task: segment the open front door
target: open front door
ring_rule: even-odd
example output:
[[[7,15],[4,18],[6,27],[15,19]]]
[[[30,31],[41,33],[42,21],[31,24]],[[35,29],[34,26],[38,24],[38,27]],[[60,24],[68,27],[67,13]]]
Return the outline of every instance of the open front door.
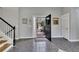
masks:
[[[45,29],[45,33],[46,37],[50,42],[51,40],[51,14],[45,17],[46,25],[44,29]]]

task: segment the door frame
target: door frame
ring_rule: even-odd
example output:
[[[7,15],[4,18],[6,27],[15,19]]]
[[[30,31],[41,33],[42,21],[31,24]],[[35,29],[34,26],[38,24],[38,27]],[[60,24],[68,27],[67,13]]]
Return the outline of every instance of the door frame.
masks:
[[[36,21],[37,17],[44,18],[48,17],[50,15],[52,14],[50,14],[46,16],[35,16],[31,17],[33,18],[33,35],[32,33],[33,37],[33,38],[37,38],[36,27]],[[50,28],[51,26],[51,19],[50,21]],[[52,17],[52,16],[51,15],[51,17]],[[51,28],[50,29],[51,31]],[[50,36],[50,38],[51,38],[51,37]],[[50,41],[51,41],[51,40],[50,39]]]
[[[67,39],[69,40],[70,38],[70,33],[69,35],[70,29],[70,24],[69,26],[70,21],[69,18],[70,20],[70,15],[71,14],[67,13],[61,16],[61,17],[62,29],[62,36]],[[63,17],[66,17],[64,16],[68,17],[68,21],[67,19],[68,23],[67,26],[68,24],[68,32],[67,30],[68,34],[68,37],[64,37],[63,30],[63,23],[62,23],[63,21]],[[65,28],[65,30],[66,30],[66,29]]]
[[[37,17],[44,18],[46,17],[44,16],[33,16],[33,38],[37,38],[36,28],[37,24],[36,26],[36,21]]]

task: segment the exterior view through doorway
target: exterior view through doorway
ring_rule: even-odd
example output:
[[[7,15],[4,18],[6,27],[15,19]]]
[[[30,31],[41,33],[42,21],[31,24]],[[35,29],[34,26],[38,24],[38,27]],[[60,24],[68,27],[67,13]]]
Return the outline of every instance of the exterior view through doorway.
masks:
[[[37,17],[36,22],[36,38],[47,38],[50,42],[51,40],[51,14],[45,17]]]

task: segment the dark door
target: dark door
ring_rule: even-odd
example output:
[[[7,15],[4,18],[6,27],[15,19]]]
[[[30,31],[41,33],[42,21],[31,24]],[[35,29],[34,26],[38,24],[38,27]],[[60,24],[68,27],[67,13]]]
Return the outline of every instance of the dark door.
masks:
[[[45,33],[46,37],[50,42],[51,40],[51,14],[45,17],[46,23],[46,25],[44,29],[45,29]]]

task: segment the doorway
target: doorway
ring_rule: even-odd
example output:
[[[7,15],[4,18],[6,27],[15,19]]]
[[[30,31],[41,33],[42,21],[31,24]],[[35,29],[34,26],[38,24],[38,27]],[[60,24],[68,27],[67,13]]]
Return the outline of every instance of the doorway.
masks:
[[[46,35],[45,34],[44,28],[46,25],[45,17],[37,17],[36,22],[36,34],[37,38],[45,38]]]
[[[36,22],[36,34],[37,38],[47,38],[50,42],[51,40],[51,14],[47,15],[49,16],[43,17],[37,17]]]
[[[69,13],[65,14],[61,16],[62,22],[62,36],[67,39],[69,39]]]

